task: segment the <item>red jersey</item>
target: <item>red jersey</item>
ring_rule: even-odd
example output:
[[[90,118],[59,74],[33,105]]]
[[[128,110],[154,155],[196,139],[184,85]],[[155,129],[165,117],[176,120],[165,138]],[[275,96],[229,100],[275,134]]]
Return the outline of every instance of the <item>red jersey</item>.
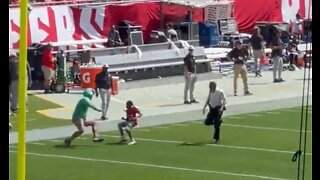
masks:
[[[125,110],[127,114],[127,118],[130,119],[137,125],[137,114],[140,114],[140,110],[136,107],[134,106],[132,106],[130,107]]]
[[[54,58],[54,57],[50,51],[48,50],[44,50],[42,57],[42,65],[54,70],[55,65],[52,61],[51,63],[52,58]]]

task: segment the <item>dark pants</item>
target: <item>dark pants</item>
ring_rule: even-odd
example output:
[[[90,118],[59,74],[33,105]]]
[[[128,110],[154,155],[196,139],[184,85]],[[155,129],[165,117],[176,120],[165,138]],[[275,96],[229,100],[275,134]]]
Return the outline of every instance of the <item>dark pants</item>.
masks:
[[[205,120],[205,125],[209,126],[210,125],[214,125],[214,132],[213,139],[218,140],[220,139],[220,126],[222,122],[221,118],[223,114],[223,111],[220,111],[221,106],[216,106],[218,107],[212,108],[210,106],[210,110]]]

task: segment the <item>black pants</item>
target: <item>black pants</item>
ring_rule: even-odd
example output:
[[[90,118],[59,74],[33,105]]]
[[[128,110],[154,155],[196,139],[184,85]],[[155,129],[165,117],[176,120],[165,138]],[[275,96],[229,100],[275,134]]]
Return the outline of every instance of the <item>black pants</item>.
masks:
[[[216,106],[218,107],[212,108],[210,106],[210,111],[209,111],[205,120],[205,125],[214,125],[214,132],[213,139],[218,140],[220,139],[220,126],[222,122],[221,120],[222,114],[223,116],[223,111],[220,111],[221,106]]]

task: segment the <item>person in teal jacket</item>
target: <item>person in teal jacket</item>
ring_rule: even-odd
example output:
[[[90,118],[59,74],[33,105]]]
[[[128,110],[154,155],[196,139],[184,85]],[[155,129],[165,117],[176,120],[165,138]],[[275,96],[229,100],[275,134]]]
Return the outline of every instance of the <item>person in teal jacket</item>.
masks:
[[[93,135],[93,142],[102,142],[103,140],[104,139],[100,138],[97,132],[96,126],[96,122],[93,120],[86,120],[88,109],[91,108],[99,112],[101,112],[101,110],[97,108],[92,104],[91,100],[94,94],[94,93],[93,89],[87,89],[83,92],[83,96],[78,102],[73,113],[72,120],[73,124],[77,127],[78,130],[74,132],[71,136],[65,139],[64,142],[66,146],[70,146],[72,141],[84,133],[84,127],[91,126]]]

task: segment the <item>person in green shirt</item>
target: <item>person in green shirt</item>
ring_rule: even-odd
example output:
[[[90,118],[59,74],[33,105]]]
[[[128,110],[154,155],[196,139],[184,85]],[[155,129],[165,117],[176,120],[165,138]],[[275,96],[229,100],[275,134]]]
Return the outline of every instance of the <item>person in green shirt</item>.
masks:
[[[96,122],[93,120],[86,120],[88,109],[91,108],[99,112],[101,112],[101,110],[97,108],[92,104],[91,100],[94,94],[94,93],[93,89],[87,89],[83,92],[83,96],[78,102],[73,113],[72,120],[73,124],[77,127],[78,130],[74,132],[71,136],[65,139],[64,142],[66,146],[70,146],[72,141],[76,138],[84,133],[84,127],[91,126],[93,135],[93,142],[102,142],[103,140],[104,139],[100,138],[97,132],[96,126]]]

